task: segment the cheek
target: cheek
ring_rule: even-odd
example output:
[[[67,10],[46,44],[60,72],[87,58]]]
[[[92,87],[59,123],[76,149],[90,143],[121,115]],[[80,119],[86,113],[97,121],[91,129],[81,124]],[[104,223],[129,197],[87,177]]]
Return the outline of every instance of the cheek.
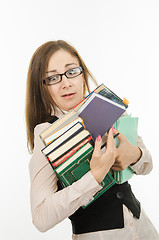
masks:
[[[57,95],[58,91],[58,88],[57,90],[55,86],[48,86],[48,89],[51,96],[53,100],[56,100],[56,98],[58,94]]]
[[[84,78],[82,78],[79,83],[78,85],[78,89],[82,91],[83,94],[84,88],[85,81]]]

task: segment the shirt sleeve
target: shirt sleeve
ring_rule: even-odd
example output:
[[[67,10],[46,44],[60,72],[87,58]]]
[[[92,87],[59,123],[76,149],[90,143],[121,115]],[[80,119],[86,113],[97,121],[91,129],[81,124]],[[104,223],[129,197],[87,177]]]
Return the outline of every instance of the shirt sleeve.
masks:
[[[99,191],[102,187],[98,183],[93,176],[90,171],[85,174],[82,178],[74,183],[70,186],[63,189],[57,192],[57,178],[50,164],[41,151],[44,147],[43,142],[38,135],[48,127],[49,127],[49,123],[44,123],[36,126],[34,133],[34,149],[32,157],[30,161],[29,168],[31,184],[30,192],[30,196],[32,217],[32,221],[35,226],[39,231],[44,232],[48,230],[72,214],[80,207],[89,203],[92,199],[94,194]]]
[[[144,144],[142,139],[139,135],[137,138],[137,145],[140,149],[142,153],[141,157],[137,163],[133,165],[130,166],[134,172],[138,175],[145,175],[151,172],[151,171],[153,167],[152,158],[148,150]]]

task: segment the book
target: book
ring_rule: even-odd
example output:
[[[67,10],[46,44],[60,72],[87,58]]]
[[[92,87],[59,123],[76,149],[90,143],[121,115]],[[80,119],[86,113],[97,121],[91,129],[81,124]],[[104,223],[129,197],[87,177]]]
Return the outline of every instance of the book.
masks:
[[[66,154],[62,157],[58,159],[59,160],[53,162],[52,164],[53,168],[54,169],[60,165],[64,162],[76,152],[87,143],[90,142],[93,147],[94,143],[91,136],[87,138],[80,143],[71,150]]]
[[[94,149],[90,143],[87,143],[74,154],[64,163],[58,167],[54,170],[60,180],[64,185],[66,187],[72,184],[76,181],[78,180],[90,170],[90,162],[92,155]],[[85,208],[98,198],[100,196],[112,186],[115,184],[115,181],[109,172],[105,177],[103,181],[101,183],[102,189],[96,193],[93,197],[93,200],[88,204],[82,207]]]
[[[73,110],[71,110],[61,118],[59,119],[48,127],[47,129],[40,134],[40,137],[46,146],[45,139],[46,138],[50,135],[50,134],[55,132],[56,131],[69,123],[74,120],[78,118],[79,117],[75,110],[71,109]]]
[[[128,108],[128,104],[129,102],[126,98],[122,99],[118,96],[112,91],[102,83],[101,85],[97,86],[97,88],[95,89],[84,98],[81,102],[76,105],[73,109],[76,111],[82,106],[91,95],[91,94],[95,92],[95,93],[99,93],[98,94],[103,96],[119,104],[125,106],[123,107]]]
[[[111,90],[103,84],[99,85],[95,91],[96,92],[101,95],[121,105],[125,107],[126,108],[128,108],[128,104],[129,102],[126,98],[122,99],[118,96]]]
[[[80,123],[84,126],[84,124],[83,119],[82,119],[79,117],[75,119],[64,126],[60,128],[59,127],[54,129],[53,133],[52,131],[51,134],[44,138],[43,140],[45,143],[45,145],[48,145],[57,138],[61,135],[68,130],[77,123],[79,122]]]
[[[56,133],[60,132],[59,133],[59,136],[56,138],[48,145],[44,148],[42,150],[43,154],[47,156],[53,151],[57,148],[59,147],[70,139],[76,135],[81,131],[85,128],[84,127],[80,122],[76,122],[72,127],[72,124],[70,124],[70,127],[65,130],[67,131],[63,132],[60,130],[64,130],[63,128],[61,129],[57,132]],[[68,124],[67,126],[69,126]]]
[[[89,136],[90,138],[90,134],[87,130],[83,129],[82,131],[77,134],[69,140],[54,150],[49,154],[47,156],[52,163],[56,161],[71,150],[72,149],[75,147],[84,140],[88,138]]]
[[[90,133],[94,140],[100,135],[103,136],[117,120],[125,111],[125,107],[117,103],[110,100],[105,97],[93,92],[86,102],[77,110],[78,115],[83,119],[86,128]]]
[[[113,177],[110,172],[108,172],[102,182],[100,183],[102,187],[102,189],[97,192],[93,197],[92,201],[90,201],[87,205],[81,206],[84,208],[88,207],[91,203],[92,203],[104,193],[109,189],[116,183],[114,178]]]
[[[131,117],[131,115],[126,115],[128,116],[124,116],[118,119],[114,125],[114,127],[124,135],[126,136],[128,140],[132,145],[136,146],[137,142],[137,134],[138,122],[138,118],[136,117]],[[121,184],[129,180],[134,174],[133,169],[132,171],[131,167],[127,167],[125,170],[119,171],[114,171],[114,178],[116,182],[116,183]],[[120,146],[119,145],[119,142],[117,138],[116,141],[116,147]]]
[[[89,170],[89,162],[92,156],[93,151],[94,149],[90,143],[86,143],[85,145],[76,152],[71,157],[67,159],[67,161],[55,169],[55,171],[57,174],[57,176],[60,172],[60,177],[58,178],[62,179],[65,186],[71,185],[74,181],[80,179],[84,174],[82,173]],[[79,167],[80,165],[81,171],[77,171],[77,167]],[[69,177],[67,178],[68,177],[64,177],[68,175],[69,173]],[[69,170],[70,172],[67,171]],[[76,163],[76,167],[75,165]],[[71,172],[70,170],[71,168]]]

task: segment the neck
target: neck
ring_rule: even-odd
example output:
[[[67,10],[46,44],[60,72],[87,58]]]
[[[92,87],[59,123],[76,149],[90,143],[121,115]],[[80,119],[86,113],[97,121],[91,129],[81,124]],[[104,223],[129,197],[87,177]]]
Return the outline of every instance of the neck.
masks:
[[[63,110],[57,107],[56,108],[54,115],[58,117],[59,118],[60,118],[67,113],[69,112],[64,110]]]

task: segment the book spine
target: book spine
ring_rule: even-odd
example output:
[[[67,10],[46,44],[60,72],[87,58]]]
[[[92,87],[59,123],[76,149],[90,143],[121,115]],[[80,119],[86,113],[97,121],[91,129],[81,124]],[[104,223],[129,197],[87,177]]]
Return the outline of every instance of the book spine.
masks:
[[[59,119],[55,122],[53,124],[40,134],[40,137],[44,143],[45,145],[44,138],[46,138],[49,134],[50,136],[50,133],[62,123],[67,120],[74,115],[76,115],[76,113],[73,109],[71,110],[61,118]]]
[[[78,118],[65,125],[65,126],[55,132],[54,132],[48,136],[43,140],[47,146],[58,138],[66,132],[68,131],[77,124],[80,123],[85,127],[84,124],[84,122],[82,118],[78,117]],[[68,129],[65,128],[68,127]]]
[[[83,99],[76,105],[72,108],[76,111],[77,111],[80,106],[83,105],[86,100],[96,89],[91,92]]]
[[[70,151],[62,157],[55,162],[52,163],[53,167],[55,168],[62,164],[64,162],[70,157],[77,151],[86,144],[86,143],[91,141],[92,139],[91,135],[90,137],[86,139]]]
[[[75,136],[84,129],[83,125],[81,123],[81,127],[66,139],[57,146],[52,149],[52,150],[45,154],[47,156],[50,154],[65,143]]]
[[[79,144],[85,140],[92,135],[89,135],[91,134],[88,135],[82,139],[77,143],[76,143],[73,145],[63,153],[55,159],[54,157],[53,160],[50,156],[51,154],[48,155],[48,156],[52,163],[57,161],[58,159],[62,157],[69,152],[75,147],[79,145],[77,144]]]
[[[81,103],[85,101],[85,98],[81,100],[78,104],[73,107],[73,109],[76,109]]]

